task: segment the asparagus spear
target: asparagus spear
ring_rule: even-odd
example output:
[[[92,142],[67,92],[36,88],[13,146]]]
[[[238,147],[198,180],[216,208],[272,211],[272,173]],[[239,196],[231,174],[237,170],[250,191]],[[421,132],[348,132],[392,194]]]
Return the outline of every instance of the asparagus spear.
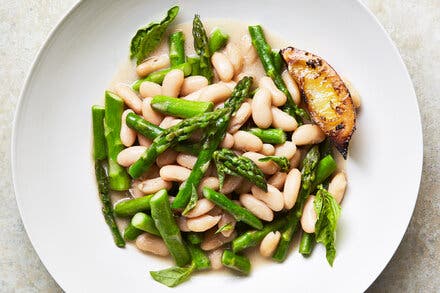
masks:
[[[176,125],[165,130],[158,136],[154,139],[152,144],[133,165],[130,166],[129,173],[133,178],[138,178],[153,164],[158,156],[169,148],[175,145],[180,141],[183,141],[189,138],[193,132],[201,128],[205,128],[220,118],[228,113],[229,109],[223,108],[225,109],[219,109],[213,112],[206,113],[184,120]]]
[[[171,210],[170,205],[169,198],[166,190],[161,190],[153,196],[150,203],[151,207],[151,214],[154,220],[156,228],[157,228],[167,247],[178,266],[183,266],[187,264],[191,261],[191,256],[186,246],[183,241],[179,228],[176,223]]]
[[[209,268],[211,265],[209,258],[205,255],[204,251],[198,247],[198,246],[191,243],[188,243],[187,245],[192,258],[192,261],[194,265],[195,265],[197,270],[203,270]]]
[[[275,144],[281,144],[285,143],[286,139],[286,135],[284,131],[282,129],[274,128],[263,129],[257,128],[252,128],[248,130],[248,131],[261,139],[264,143]]]
[[[144,233],[142,230],[135,228],[130,222],[125,229],[124,232],[124,239],[127,241],[134,241],[137,237],[143,233]]]
[[[209,40],[209,44],[210,52],[213,53],[219,50],[226,45],[227,41],[228,41],[229,37],[228,35],[223,33],[219,28],[216,28],[211,34]]]
[[[124,104],[123,100],[113,93],[109,91],[106,91],[105,96],[105,118],[104,123],[108,154],[108,165],[109,167],[108,171],[110,187],[111,189],[120,191],[129,189],[131,185],[131,181],[125,169],[117,163],[117,156],[124,148],[120,138],[121,122],[121,118],[124,108]]]
[[[220,183],[220,188],[222,188],[225,176],[227,174],[234,176],[241,176],[245,178],[249,181],[265,191],[267,191],[267,185],[265,177],[263,172],[257,166],[253,161],[246,157],[242,156],[238,156],[230,150],[222,148],[224,149],[215,151],[212,156],[215,162]]]
[[[252,77],[245,77],[241,80],[240,80],[234,89],[230,99],[226,100],[223,110],[227,111],[216,121],[214,126],[208,131],[200,153],[188,179],[180,186],[179,191],[172,205],[173,208],[184,208],[189,202],[192,197],[191,205],[187,207],[186,211],[189,211],[195,204],[197,200],[197,189],[204,174],[209,166],[212,155],[221,142],[226,132],[232,114],[236,112],[238,108],[249,94],[249,91],[252,84]]]
[[[193,27],[192,32],[194,40],[194,48],[196,52],[200,58],[200,75],[204,76],[211,82],[214,75],[213,72],[210,59],[211,55],[208,38],[202,22],[199,15],[195,15],[193,22]]]
[[[186,238],[188,241],[189,242],[195,245],[199,245],[203,240],[203,236],[202,233],[192,232],[187,232],[186,234]]]
[[[229,250],[225,250],[222,255],[222,259],[221,260],[223,265],[238,272],[242,274],[247,275],[249,274],[251,269],[251,265],[249,259],[245,256],[235,254],[231,251]]]
[[[271,161],[275,163],[280,167],[280,171],[283,172],[287,173],[290,169],[290,162],[286,157],[280,156],[265,156],[267,157],[260,158],[259,161],[264,162],[266,162]]]
[[[177,65],[179,65],[185,63],[185,55],[184,44],[185,40],[184,35],[182,31],[178,31],[173,33],[169,36],[169,54],[170,64],[171,68],[173,68]]]
[[[265,38],[262,28],[259,24],[255,26],[249,26],[248,28],[253,44],[256,49],[265,70],[267,75],[272,78],[277,87],[287,96],[287,101],[284,107],[284,111],[295,117],[298,122],[301,123],[303,119],[309,119],[308,114],[304,110],[300,108],[294,103],[293,99],[286,86],[280,74],[275,67],[271,49]]]
[[[231,214],[237,221],[241,221],[253,227],[253,228],[261,230],[263,226],[262,222],[254,215],[248,210],[235,203],[224,195],[215,191],[212,189],[205,187],[203,190],[203,196]]]
[[[191,66],[191,75],[193,76],[200,75],[200,58],[198,57],[187,57],[188,62]]]
[[[303,231],[301,238],[299,249],[299,251],[302,255],[307,256],[311,254],[315,241],[315,237],[314,233],[307,233]]]
[[[137,212],[133,217],[131,221],[131,225],[138,229],[149,233],[155,235],[160,236],[160,234],[155,225],[154,221],[151,216],[141,212]]]
[[[171,70],[175,69],[179,69],[183,71],[184,72],[184,76],[187,76],[191,74],[192,68],[190,63],[182,63],[172,68],[162,69],[163,70],[156,71],[150,74],[146,77],[138,80],[136,81],[132,84],[132,88],[137,91],[139,91],[140,86],[144,81],[148,81],[153,82],[161,85],[166,74],[168,74]]]
[[[278,74],[281,74],[284,63],[283,59],[279,51],[280,50],[272,50],[272,52],[271,52],[274,64],[274,66]]]
[[[153,195],[149,195],[141,197],[132,199],[131,199],[119,201],[115,206],[114,209],[116,215],[120,217],[127,217],[132,216],[139,212],[146,211],[150,209],[150,201]]]
[[[182,118],[190,118],[213,110],[214,106],[215,105],[211,102],[192,101],[171,97],[160,95],[154,97],[151,101],[151,107],[155,110],[164,114]]]
[[[93,154],[95,160],[103,160],[107,158],[107,149],[105,135],[104,124],[105,110],[102,106],[93,105],[92,108],[93,133],[93,144],[94,150]]]

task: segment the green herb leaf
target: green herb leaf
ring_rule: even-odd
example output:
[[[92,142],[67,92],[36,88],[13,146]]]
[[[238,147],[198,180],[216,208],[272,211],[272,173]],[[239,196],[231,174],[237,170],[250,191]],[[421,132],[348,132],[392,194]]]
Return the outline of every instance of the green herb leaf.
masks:
[[[263,158],[260,158],[259,161],[263,162],[272,161],[277,164],[280,168],[282,172],[288,172],[290,168],[290,162],[286,157],[278,156],[267,156]]]
[[[320,185],[318,187],[318,191],[314,200],[314,208],[317,215],[317,221],[315,225],[315,229],[316,241],[325,245],[326,249],[326,256],[328,263],[332,266],[335,258],[336,252],[335,243],[337,223],[341,212],[341,208],[332,195]]]
[[[232,230],[234,228],[232,224],[233,223],[228,223],[224,225],[218,229],[215,233],[216,234],[220,233],[220,232]]]
[[[131,42],[130,51],[131,53],[130,58],[137,58],[137,64],[139,64],[153,52],[157,47],[160,43],[163,35],[171,22],[175,19],[177,15],[179,10],[179,6],[175,6],[168,10],[167,15],[160,23],[153,22],[137,31],[136,35],[132,38]]]
[[[174,287],[184,282],[189,279],[191,275],[195,268],[195,264],[192,264],[188,267],[173,267],[166,269],[158,271],[151,271],[150,274],[154,280],[165,285],[169,287]]]
[[[198,195],[197,190],[194,184],[192,184],[191,190],[191,196],[189,201],[187,205],[182,213],[182,215],[186,215],[194,208],[197,203],[198,199]]]

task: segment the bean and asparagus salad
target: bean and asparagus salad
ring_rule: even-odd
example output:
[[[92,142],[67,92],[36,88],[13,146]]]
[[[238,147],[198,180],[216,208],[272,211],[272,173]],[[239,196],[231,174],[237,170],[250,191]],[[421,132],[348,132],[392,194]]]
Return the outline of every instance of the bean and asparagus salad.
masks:
[[[199,270],[227,268],[238,274],[249,275],[252,270],[248,250],[258,246],[260,255],[282,263],[287,257],[296,233],[300,233],[299,253],[306,256],[311,254],[316,243],[321,243],[325,247],[327,261],[332,267],[336,254],[335,240],[338,220],[347,183],[346,175],[337,157],[346,159],[349,141],[355,128],[356,111],[360,106],[359,94],[348,81],[342,79],[323,58],[291,46],[280,50],[271,48],[261,25],[251,25],[243,38],[247,43],[233,43],[223,28],[216,28],[208,33],[199,15],[195,15],[192,23],[193,55],[185,51],[185,40],[190,37],[182,31],[171,29],[180,7],[170,8],[164,19],[139,29],[131,41],[130,54],[138,79],[132,84],[118,83],[113,91],[105,91],[105,106],[92,105],[93,139],[93,153],[96,179],[104,217],[117,247],[125,247],[126,242],[133,242],[140,251],[160,256],[171,256],[175,263],[174,267],[149,273],[153,279],[169,287],[177,286]],[[245,69],[255,65],[262,68],[264,75],[257,78]],[[155,55],[156,48],[164,42],[168,44],[168,54]],[[111,197],[115,192],[124,199],[113,202]],[[117,219],[126,219],[123,227]]]

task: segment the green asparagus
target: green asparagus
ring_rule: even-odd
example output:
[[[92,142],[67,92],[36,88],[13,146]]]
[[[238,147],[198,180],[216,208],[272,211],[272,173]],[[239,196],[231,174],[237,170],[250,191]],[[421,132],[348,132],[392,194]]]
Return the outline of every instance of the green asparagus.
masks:
[[[332,156],[333,155],[327,155],[321,159],[318,164],[316,168],[315,175],[315,179],[312,186],[311,191],[313,191],[316,187],[317,186],[322,183],[333,174],[337,167],[336,163]]]
[[[178,31],[173,33],[169,36],[169,54],[170,64],[171,68],[173,68],[177,65],[179,65],[185,63],[185,55],[184,44],[185,40],[184,35],[182,31]]]
[[[153,195],[147,195],[142,197],[131,199],[119,201],[115,206],[114,209],[116,215],[120,217],[127,217],[132,216],[139,212],[146,211],[150,209],[150,201]]]
[[[191,75],[194,76],[200,75],[200,59],[197,55],[196,57],[192,56],[191,57],[187,57],[187,61],[191,66]]]
[[[219,50],[225,46],[229,38],[229,36],[228,35],[223,33],[220,29],[216,28],[211,34],[209,40],[209,44],[210,52],[213,53]]]
[[[299,249],[299,251],[302,255],[307,256],[311,254],[315,241],[315,237],[313,233],[309,233],[303,232],[301,238]]]
[[[125,229],[124,232],[124,239],[127,241],[134,241],[137,237],[143,233],[145,232],[136,228],[130,223],[129,223]]]
[[[203,196],[220,207],[224,210],[230,213],[237,221],[241,221],[253,227],[253,228],[261,230],[263,226],[262,222],[254,215],[248,210],[235,203],[224,195],[209,188],[205,187],[203,190]]]
[[[197,270],[203,270],[209,268],[210,268],[211,264],[209,259],[206,255],[204,251],[197,246],[191,243],[188,243],[187,245],[191,255],[192,259],[192,261],[195,265]]]
[[[146,77],[138,80],[136,81],[132,84],[132,88],[137,91],[139,91],[140,86],[144,81],[148,81],[153,82],[161,85],[165,77],[171,70],[175,69],[179,69],[183,71],[184,72],[184,76],[187,76],[191,74],[192,69],[191,64],[186,62],[178,65],[174,66],[174,68],[168,68],[153,72]]]
[[[259,161],[264,162],[266,162],[271,161],[275,163],[280,167],[280,171],[286,173],[290,170],[290,162],[286,157],[278,156],[265,156],[267,157],[260,158]]]
[[[178,266],[183,266],[187,264],[191,261],[191,256],[186,246],[183,241],[179,228],[176,223],[172,212],[170,206],[169,198],[166,190],[161,190],[154,195],[150,201],[151,209],[151,214],[154,220],[156,228],[157,228],[169,251]]]
[[[151,216],[141,212],[137,212],[133,217],[131,221],[131,224],[136,228],[154,235],[160,236],[160,234],[156,227],[153,219]]]
[[[187,232],[186,234],[186,238],[188,241],[189,242],[195,245],[199,245],[203,240],[203,236],[202,233],[192,232]]]
[[[245,256],[235,254],[231,251],[229,250],[225,250],[222,255],[222,256],[221,260],[223,265],[240,273],[245,275],[249,275],[251,269],[251,265],[249,259]]]
[[[272,50],[272,52],[271,52],[273,60],[274,66],[278,74],[281,74],[282,72],[283,67],[284,63],[283,59],[279,51],[280,50]]]
[[[104,123],[105,111],[104,107],[94,105],[92,108],[93,133],[93,146],[94,150],[93,154],[95,160],[103,160],[107,158],[107,149],[105,136]]]
[[[113,93],[109,91],[106,91],[105,96],[105,118],[104,122],[105,136],[107,144],[108,156],[108,172],[110,187],[111,189],[120,191],[129,189],[131,185],[131,181],[125,169],[117,163],[117,155],[125,148],[120,139],[121,119],[124,108],[124,104],[123,100]]]
[[[264,142],[262,143],[277,144],[282,144],[286,142],[286,136],[285,132],[281,129],[275,128],[262,129],[258,128],[252,128],[248,130],[248,131],[258,137]]]
[[[153,109],[161,113],[181,118],[190,118],[213,110],[214,106],[213,102],[192,101],[161,95],[153,97],[150,104]]]
[[[195,15],[193,22],[193,27],[192,32],[194,40],[194,48],[196,52],[200,58],[200,75],[205,76],[211,83],[214,75],[210,59],[211,55],[208,38],[202,22],[199,15]]]

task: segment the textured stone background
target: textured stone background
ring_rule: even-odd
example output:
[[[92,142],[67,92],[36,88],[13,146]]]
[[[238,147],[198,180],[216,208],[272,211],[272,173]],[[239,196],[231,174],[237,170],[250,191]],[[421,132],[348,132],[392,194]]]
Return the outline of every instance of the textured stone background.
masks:
[[[384,271],[371,287],[368,292],[440,292],[440,129],[440,21],[440,0],[363,0],[379,19],[397,45],[409,70],[416,90],[423,122],[424,142],[424,163],[422,181],[418,200],[412,221],[398,250]],[[77,0],[0,0],[0,79],[2,87],[0,94],[0,232],[0,292],[60,292],[61,290],[45,269],[32,247],[22,225],[15,202],[10,173],[10,143],[12,119],[18,96],[26,75],[38,50],[53,27]]]

